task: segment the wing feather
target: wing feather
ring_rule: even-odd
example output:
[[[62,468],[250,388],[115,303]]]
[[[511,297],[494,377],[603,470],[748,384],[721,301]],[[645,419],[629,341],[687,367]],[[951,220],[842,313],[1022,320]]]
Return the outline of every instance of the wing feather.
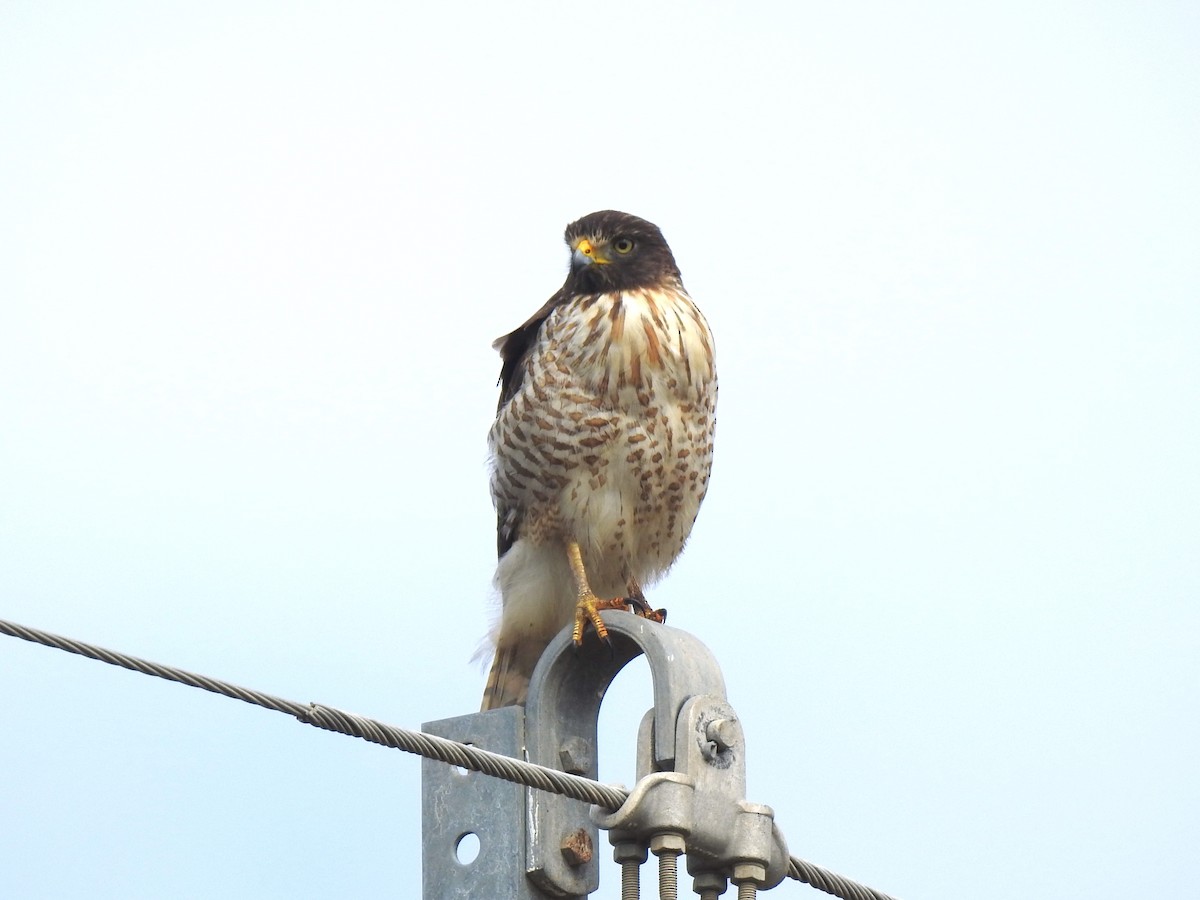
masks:
[[[526,361],[543,324],[553,310],[569,298],[565,287],[557,292],[536,312],[518,328],[493,342],[493,348],[499,352],[503,361],[499,378],[500,394],[497,406],[498,412],[519,392],[525,376]],[[516,539],[520,518],[518,511],[509,509],[497,503],[497,558],[503,557],[512,546]]]

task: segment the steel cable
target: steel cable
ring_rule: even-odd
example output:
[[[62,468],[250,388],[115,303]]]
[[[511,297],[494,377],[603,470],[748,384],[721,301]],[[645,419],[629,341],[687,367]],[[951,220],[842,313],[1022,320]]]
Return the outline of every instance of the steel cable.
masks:
[[[303,704],[212,678],[0,619],[0,633],[24,640],[207,691],[292,716],[306,724],[487,774],[507,781],[577,799],[613,811],[623,805],[630,793],[623,789],[418,731],[395,727],[356,714],[315,703]],[[787,876],[845,900],[891,900],[895,898],[792,856]]]

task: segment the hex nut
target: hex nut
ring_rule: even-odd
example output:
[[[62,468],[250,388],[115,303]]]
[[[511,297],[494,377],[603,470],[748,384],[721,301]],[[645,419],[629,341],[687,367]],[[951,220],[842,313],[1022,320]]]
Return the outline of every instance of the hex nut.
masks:
[[[635,841],[621,841],[614,844],[613,853],[614,862],[619,864],[629,862],[644,863],[647,859],[647,851],[645,846]]]
[[[675,832],[661,832],[652,836],[649,844],[651,852],[657,855],[667,852],[683,853],[686,849],[686,841],[682,834]]]
[[[765,866],[753,863],[747,863],[743,862],[734,865],[731,879],[735,884],[739,884],[743,882],[752,881],[759,885],[765,884],[766,878],[766,870]]]
[[[710,892],[714,897],[725,893],[728,887],[728,880],[725,875],[717,872],[701,872],[694,875],[693,882],[694,893],[700,894],[706,891]]]

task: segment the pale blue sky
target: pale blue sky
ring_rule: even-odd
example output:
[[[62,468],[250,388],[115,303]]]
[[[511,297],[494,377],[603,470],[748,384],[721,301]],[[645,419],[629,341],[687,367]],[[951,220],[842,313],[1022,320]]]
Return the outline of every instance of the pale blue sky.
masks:
[[[772,804],[793,852],[906,899],[1177,896],[1194,886],[1200,831],[1200,362],[1200,11],[1184,3],[838,4],[277,4],[7,3],[0,18],[0,616],[301,700],[319,700],[407,727],[476,710],[484,676],[468,661],[487,625],[494,547],[485,444],[499,363],[489,342],[525,319],[562,281],[562,226],[594,208],[621,208],[659,223],[716,335],[721,396],[713,486],[686,554],[650,598],[715,651],[748,736],[750,800]],[[0,895],[16,897],[307,897],[420,895],[418,760],[304,727],[264,711],[5,638],[1,640]],[[602,778],[630,782],[637,720],[650,701],[643,674],[622,676],[604,710]],[[617,897],[618,872],[608,865],[598,900]],[[778,896],[820,896],[791,883]]]

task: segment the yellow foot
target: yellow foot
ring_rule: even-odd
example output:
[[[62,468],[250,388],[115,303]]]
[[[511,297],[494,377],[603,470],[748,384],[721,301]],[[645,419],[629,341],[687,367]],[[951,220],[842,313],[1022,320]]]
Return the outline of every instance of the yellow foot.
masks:
[[[627,601],[623,598],[601,599],[589,590],[585,593],[581,593],[576,606],[572,636],[575,646],[581,646],[585,629],[589,622],[601,641],[608,641],[608,631],[600,616],[600,611],[608,609],[627,609]]]
[[[660,623],[665,622],[666,610],[653,610],[646,601],[640,585],[631,578],[627,585],[631,596],[622,598],[602,599],[596,596],[589,586],[579,543],[570,540],[566,546],[568,559],[578,592],[578,599],[575,612],[572,639],[576,647],[581,646],[586,627],[590,622],[598,637],[608,643],[608,631],[600,616],[600,611],[608,609],[620,609],[630,611],[646,619]]]
[[[584,634],[589,623],[599,638],[606,643],[609,639],[607,629],[600,615],[601,610],[619,609],[633,613],[641,617],[660,624],[665,622],[666,609],[653,610],[643,598],[622,598],[602,599],[589,592],[585,595],[581,596],[577,603],[572,634],[572,640],[576,647],[581,646]]]

